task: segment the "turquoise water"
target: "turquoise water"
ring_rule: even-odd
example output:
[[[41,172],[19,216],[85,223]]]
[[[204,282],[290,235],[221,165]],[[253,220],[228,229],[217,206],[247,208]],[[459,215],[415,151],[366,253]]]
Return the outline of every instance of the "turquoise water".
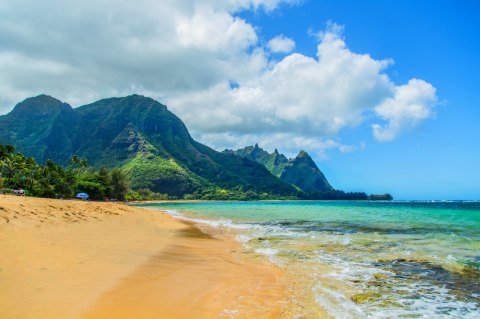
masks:
[[[144,205],[149,208],[167,210],[174,216],[207,224],[219,230],[230,233],[241,243],[246,251],[263,256],[290,274],[304,291],[294,298],[300,301],[312,299],[332,316],[338,318],[480,318],[480,202],[359,202],[325,201],[280,201],[276,202],[209,202],[154,204]],[[302,315],[310,316],[307,308]]]

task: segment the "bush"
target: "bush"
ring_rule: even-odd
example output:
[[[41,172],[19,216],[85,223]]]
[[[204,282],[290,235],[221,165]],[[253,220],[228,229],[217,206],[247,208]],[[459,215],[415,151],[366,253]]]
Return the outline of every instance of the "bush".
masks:
[[[126,175],[119,169],[118,168],[114,168],[111,172],[111,194],[112,198],[114,198],[118,200],[125,200],[125,197],[128,192],[129,189]]]
[[[105,193],[106,187],[100,183],[98,182],[86,180],[79,180],[76,184],[76,193],[83,192],[88,194],[90,199],[99,200],[103,200],[105,197]]]
[[[1,188],[3,189],[0,189],[0,194],[9,195],[14,195],[14,193],[12,189],[5,188]]]
[[[130,191],[125,195],[125,199],[129,201],[138,201],[157,200],[164,200],[175,199],[166,194],[156,193],[148,189],[140,189],[137,191]]]

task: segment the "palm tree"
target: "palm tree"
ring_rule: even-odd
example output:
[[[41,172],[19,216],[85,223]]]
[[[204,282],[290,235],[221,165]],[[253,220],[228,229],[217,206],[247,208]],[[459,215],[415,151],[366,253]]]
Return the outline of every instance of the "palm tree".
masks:
[[[68,163],[69,168],[80,173],[84,173],[87,167],[88,167],[88,163],[87,159],[79,157],[78,155],[72,155],[69,160]]]
[[[12,166],[12,157],[14,150],[15,152],[15,147],[11,145],[4,145],[0,144],[0,175],[4,176],[8,174],[9,174],[11,166]]]

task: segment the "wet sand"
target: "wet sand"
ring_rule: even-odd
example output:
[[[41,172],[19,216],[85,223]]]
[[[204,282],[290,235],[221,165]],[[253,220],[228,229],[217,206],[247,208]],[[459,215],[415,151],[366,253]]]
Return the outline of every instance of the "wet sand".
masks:
[[[226,238],[219,239],[212,237],[193,225],[180,222],[165,214],[119,204],[27,198],[0,195],[0,318],[218,318],[291,318],[293,310],[288,293],[286,278],[282,271],[255,256],[243,253],[241,248],[234,240]]]

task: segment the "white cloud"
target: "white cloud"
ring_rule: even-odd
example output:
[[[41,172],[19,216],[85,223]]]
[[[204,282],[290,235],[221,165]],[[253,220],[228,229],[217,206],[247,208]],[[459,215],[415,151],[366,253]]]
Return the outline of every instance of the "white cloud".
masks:
[[[282,35],[278,35],[270,40],[267,45],[270,51],[274,53],[288,53],[292,52],[295,47],[295,42],[291,39]]]
[[[180,95],[170,100],[169,104],[180,115],[203,141],[217,145],[211,134],[230,132],[238,134],[272,135],[288,132],[304,141],[314,137],[323,144],[314,147],[325,148],[324,140],[334,138],[343,128],[356,126],[363,122],[365,111],[370,110],[390,96],[395,89],[394,85],[382,71],[392,62],[388,60],[374,60],[369,55],[356,54],[348,50],[341,36],[332,32],[325,32],[318,46],[317,59],[296,53],[289,55],[269,69],[265,69],[260,76],[240,83],[240,87],[233,89],[225,82],[203,91]],[[281,144],[285,137],[280,137],[274,143]],[[293,147],[302,146],[297,143],[288,143]],[[304,142],[304,148],[314,145]]]
[[[260,147],[272,153],[276,148],[289,158],[295,157],[301,149],[307,150],[312,156],[318,159],[328,159],[327,151],[336,150],[342,153],[349,153],[361,148],[361,146],[343,144],[337,140],[314,137],[306,137],[293,133],[287,133],[258,134],[254,133],[238,134],[231,132],[224,133],[208,133],[202,134],[202,139],[208,140],[212,144],[216,145],[218,149],[232,149],[234,150],[258,143]]]
[[[323,156],[325,150],[337,149],[346,153],[357,147],[341,143],[337,136],[344,128],[353,128],[366,121],[365,114],[373,114],[387,123],[382,126],[376,123],[373,127],[374,136],[380,140],[390,140],[431,116],[431,108],[435,103],[435,89],[426,82],[414,79],[404,86],[398,86],[383,72],[393,61],[374,59],[367,54],[358,54],[349,50],[342,36],[342,27],[330,22],[326,30],[317,34],[319,41],[315,58],[293,52],[296,42],[284,36],[275,37],[267,45],[270,52],[290,53],[279,61],[273,61],[260,43],[257,27],[235,14],[243,10],[273,11],[281,4],[296,4],[299,0],[207,0],[203,1],[177,0],[127,2],[120,0],[25,0],[21,1],[5,0],[0,6],[0,111],[6,112],[16,103],[30,96],[46,93],[77,106],[100,98],[138,93],[164,101],[192,130],[195,137],[217,148],[242,146],[256,142],[292,154],[302,148]]]
[[[365,121],[365,114],[374,114],[390,123],[385,127],[375,126],[374,133],[377,139],[390,134],[392,138],[383,138],[383,140],[391,140],[404,130],[415,126],[428,117],[422,110],[429,110],[435,101],[435,91],[431,85],[421,80],[411,80],[406,86],[396,86],[384,72],[393,60],[375,60],[367,54],[357,54],[348,49],[341,33],[343,28],[331,23],[326,31],[320,33],[316,59],[297,53],[292,53],[270,67],[264,69],[260,76],[251,78],[239,83],[239,87],[231,88],[226,81],[206,90],[179,95],[169,100],[169,104],[193,130],[195,135],[203,141],[218,147],[224,146],[226,140],[233,144],[233,139],[225,139],[225,135],[234,136],[244,144],[259,142],[263,145],[284,145],[287,153],[299,148],[322,150],[336,148],[344,153],[357,148],[337,142],[332,144],[326,141],[333,141],[342,129],[356,127]],[[239,136],[247,137],[247,141],[243,141]],[[396,110],[392,114],[387,110]],[[313,138],[317,143],[310,143]],[[419,111],[414,115],[414,110]]]
[[[373,133],[375,138],[380,141],[391,141],[398,135],[405,130],[411,129],[417,126],[423,121],[433,115],[433,106],[437,103],[436,90],[432,85],[422,80],[412,79],[405,85],[396,87],[394,95],[375,107],[374,112],[381,118],[388,122],[383,126],[376,124],[372,124]]]
[[[0,7],[0,101],[0,108],[6,111],[21,99],[40,93],[47,93],[71,103],[84,103],[113,94],[122,95],[133,93],[153,94],[154,98],[161,98],[183,92],[206,89],[226,79],[242,80],[260,72],[268,62],[258,44],[258,38],[254,26],[233,14],[240,10],[273,10],[281,3],[295,3],[291,0],[238,0],[216,1],[165,0],[160,2],[155,0],[143,0],[132,2],[117,0],[86,0],[82,1],[64,0],[25,0],[21,1],[5,0]],[[54,73],[47,65],[56,64]]]

